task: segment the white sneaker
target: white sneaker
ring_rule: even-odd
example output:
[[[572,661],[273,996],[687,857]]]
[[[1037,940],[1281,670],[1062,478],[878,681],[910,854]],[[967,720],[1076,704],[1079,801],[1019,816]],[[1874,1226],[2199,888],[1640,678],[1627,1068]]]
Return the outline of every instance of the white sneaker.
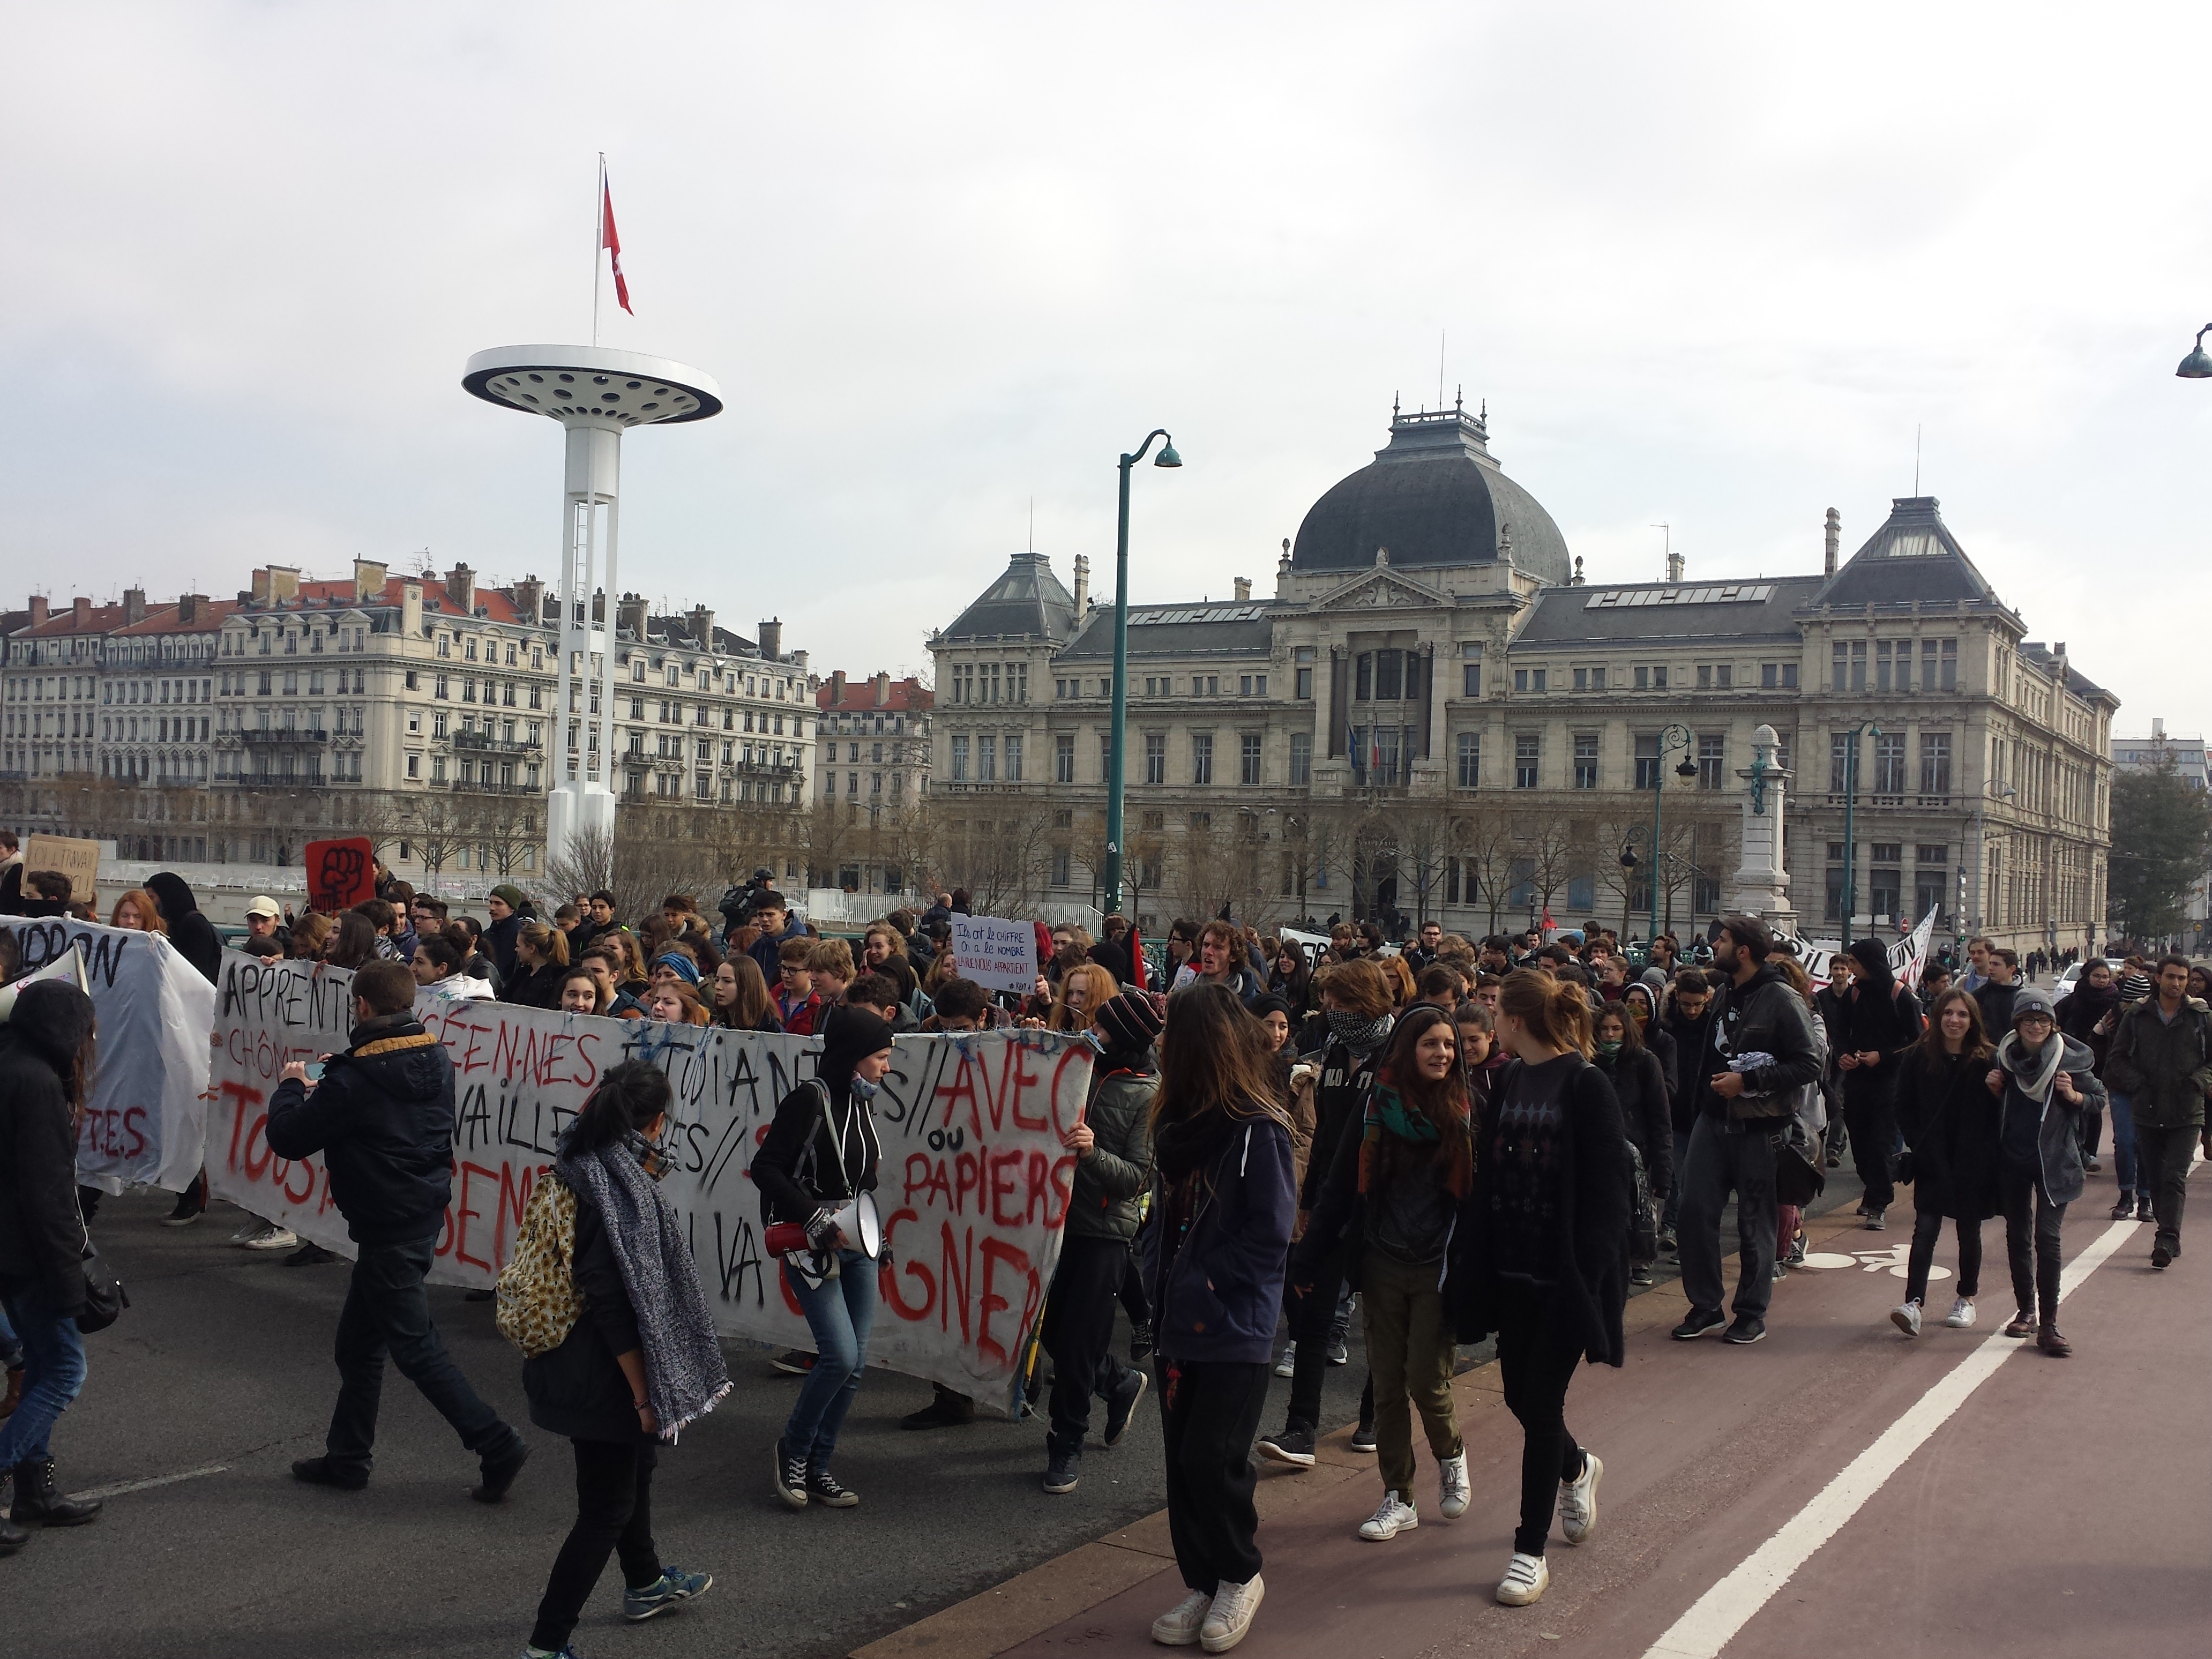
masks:
[[[274,1231],[274,1224],[249,1215],[245,1222],[231,1234],[229,1243],[234,1245],[243,1247]]]
[[[1976,1310],[1973,1300],[1964,1297],[1955,1298],[1952,1310],[1944,1322],[1948,1327],[1954,1328],[1970,1328],[1975,1324]]]
[[[1469,1504],[1471,1494],[1467,1467],[1466,1453],[1439,1462],[1439,1511],[1444,1519],[1455,1520],[1464,1514]]]
[[[1497,1588],[1494,1598],[1501,1604],[1516,1607],[1532,1605],[1541,1597],[1550,1581],[1545,1558],[1516,1553],[1511,1558],[1506,1574]]]
[[[1395,1491],[1389,1491],[1375,1513],[1358,1528],[1358,1537],[1371,1541],[1387,1541],[1401,1531],[1413,1529],[1419,1526],[1416,1507]]]
[[[1584,1469],[1575,1480],[1560,1482],[1559,1515],[1563,1536],[1570,1545],[1582,1545],[1594,1532],[1597,1517],[1596,1493],[1604,1468],[1597,1455],[1584,1449]]]
[[[242,1248],[258,1252],[288,1251],[298,1247],[300,1241],[291,1230],[272,1225],[269,1231],[244,1242]]]
[[[1893,1323],[1909,1338],[1917,1337],[1920,1332],[1922,1322],[1922,1310],[1917,1303],[1908,1301],[1892,1310],[1890,1316]]]
[[[1274,1367],[1274,1376],[1287,1378],[1294,1376],[1297,1342],[1293,1340],[1286,1342],[1283,1355]]]
[[[1173,1608],[1154,1620],[1151,1629],[1152,1639],[1157,1644],[1176,1646],[1197,1644],[1213,1599],[1201,1592],[1191,1591]]]
[[[1220,1582],[1201,1627],[1200,1644],[1206,1652],[1218,1654],[1234,1648],[1245,1638],[1265,1594],[1264,1579],[1257,1574],[1248,1583]]]

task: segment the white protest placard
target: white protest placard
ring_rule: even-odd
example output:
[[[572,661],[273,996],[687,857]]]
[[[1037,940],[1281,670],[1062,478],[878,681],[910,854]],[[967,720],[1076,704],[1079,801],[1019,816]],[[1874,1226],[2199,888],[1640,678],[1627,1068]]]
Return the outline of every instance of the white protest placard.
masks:
[[[25,878],[35,872],[52,871],[68,876],[71,881],[70,901],[90,903],[95,899],[97,872],[100,854],[100,843],[97,841],[34,832],[27,837],[21,848]]]
[[[760,1200],[749,1166],[780,1101],[812,1072],[820,1039],[629,1021],[422,994],[416,1013],[445,1044],[457,1068],[453,1189],[429,1276],[434,1282],[482,1288],[495,1282],[534,1182],[545,1177],[561,1133],[608,1067],[645,1057],[668,1072],[676,1097],[666,1139],[673,1165],[661,1184],[683,1223],[720,1331],[791,1347],[812,1341],[777,1259],[764,1253]],[[871,1360],[963,1391],[1011,1413],[1023,1352],[1056,1264],[1075,1162],[1060,1137],[1082,1114],[1091,1074],[1091,1048],[1061,1034],[1022,1030],[896,1039],[892,1068],[872,1106],[882,1149],[876,1196],[886,1233]],[[224,952],[206,1160],[213,1191],[327,1248],[354,1254],[319,1155],[291,1163],[274,1157],[264,1142],[267,1105],[287,1062],[344,1048],[352,1009],[349,972]]]
[[[19,939],[26,975],[79,951],[83,964],[82,982],[94,1003],[96,1022],[96,1066],[78,1146],[78,1172],[90,1184],[145,1183],[182,1192],[200,1168],[210,1059],[207,1035],[215,1018],[216,990],[161,935],[55,918],[0,918]]]
[[[951,918],[952,949],[957,972],[988,989],[1027,994],[1034,989],[1037,973],[1035,926],[1028,921],[955,915]]]

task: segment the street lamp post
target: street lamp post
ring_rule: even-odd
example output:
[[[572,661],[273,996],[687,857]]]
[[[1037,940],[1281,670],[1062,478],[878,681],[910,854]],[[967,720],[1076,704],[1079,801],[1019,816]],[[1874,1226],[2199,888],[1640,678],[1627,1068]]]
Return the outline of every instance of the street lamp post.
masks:
[[[1107,915],[1120,912],[1122,904],[1123,799],[1125,784],[1128,591],[1128,534],[1131,471],[1150,450],[1154,438],[1166,440],[1153,464],[1158,467],[1177,468],[1182,462],[1165,429],[1155,429],[1147,434],[1136,452],[1120,455],[1111,722],[1108,786],[1106,866],[1104,895]]]
[[[1630,937],[1630,923],[1634,873],[1640,861],[1633,848],[1633,836],[1636,826],[1632,828],[1624,841],[1618,861],[1623,871],[1623,920],[1621,932],[1622,941],[1625,947]],[[1650,940],[1646,941],[1646,951],[1650,950]],[[1656,878],[1656,866],[1655,862],[1654,874]]]
[[[2204,334],[2212,331],[2212,323],[2198,331],[2193,349],[2179,365],[2176,371],[2177,377],[2192,379],[2212,379],[2212,355],[2208,355],[2203,345]]]
[[[1685,753],[1685,759],[1677,770],[1681,776],[1694,777],[1698,769],[1688,755],[1692,743],[1692,732],[1683,725],[1673,722],[1661,732],[1653,781],[1654,807],[1650,851],[1653,865],[1650,899],[1646,945],[1647,951],[1658,937],[1659,887],[1662,870],[1662,848],[1664,763],[1668,754],[1678,749]]]

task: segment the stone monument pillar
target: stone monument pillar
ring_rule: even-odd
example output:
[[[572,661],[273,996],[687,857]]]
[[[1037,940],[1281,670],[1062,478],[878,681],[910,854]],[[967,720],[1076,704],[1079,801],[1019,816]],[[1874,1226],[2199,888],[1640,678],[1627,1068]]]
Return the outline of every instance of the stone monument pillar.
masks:
[[[1726,908],[1732,912],[1759,915],[1781,933],[1795,935],[1797,920],[1790,899],[1784,841],[1784,816],[1789,774],[1775,763],[1778,736],[1772,726],[1762,724],[1753,733],[1753,764],[1736,771],[1748,786],[1741,801],[1741,858],[1726,893]]]

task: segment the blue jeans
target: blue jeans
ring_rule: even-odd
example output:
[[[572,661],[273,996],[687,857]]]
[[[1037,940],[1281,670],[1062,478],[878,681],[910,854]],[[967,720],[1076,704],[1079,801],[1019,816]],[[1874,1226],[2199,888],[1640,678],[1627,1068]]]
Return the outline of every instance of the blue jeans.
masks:
[[[370,1470],[386,1359],[392,1361],[456,1431],[466,1449],[489,1462],[508,1456],[521,1444],[521,1437],[476,1394],[442,1342],[431,1316],[423,1280],[434,1256],[434,1237],[404,1244],[360,1244],[333,1347],[342,1383],[325,1442],[331,1465],[365,1474]]]
[[[24,1364],[22,1346],[6,1316],[3,1306],[0,1306],[0,1369],[13,1370],[21,1368]]]
[[[2119,1193],[2124,1198],[2137,1190],[2137,1148],[2130,1096],[2112,1091],[2108,1095],[2116,1179]]]
[[[56,1420],[81,1392],[87,1373],[84,1350],[74,1316],[53,1314],[36,1291],[27,1288],[0,1296],[21,1346],[25,1372],[22,1394],[15,1412],[0,1423],[0,1469],[48,1458],[50,1432]]]
[[[783,1436],[786,1455],[827,1468],[842,1425],[859,1388],[878,1298],[878,1265],[857,1250],[841,1251],[839,1277],[811,1287],[795,1274],[789,1279],[813,1335],[817,1359],[803,1382]]]

